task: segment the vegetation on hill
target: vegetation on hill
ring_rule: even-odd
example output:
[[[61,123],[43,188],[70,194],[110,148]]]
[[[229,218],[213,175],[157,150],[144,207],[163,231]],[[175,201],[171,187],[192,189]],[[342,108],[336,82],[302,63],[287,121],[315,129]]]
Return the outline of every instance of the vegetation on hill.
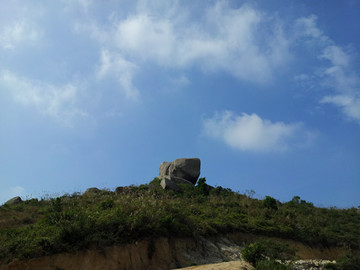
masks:
[[[105,190],[84,195],[76,193],[55,198],[41,199],[31,199],[15,205],[4,205],[0,207],[0,264],[5,264],[15,259],[25,259],[63,252],[69,252],[83,249],[95,245],[101,247],[124,243],[130,243],[145,237],[211,235],[233,232],[243,232],[296,240],[312,246],[340,246],[352,251],[360,248],[360,214],[357,208],[341,209],[316,208],[313,204],[294,197],[290,202],[282,203],[269,196],[261,200],[220,187],[213,188],[207,185],[204,178],[200,179],[197,186],[184,185],[182,194],[160,188],[159,179],[155,178],[150,184],[128,187],[120,194]]]
[[[270,270],[274,269],[279,270],[288,270],[292,269],[291,264],[286,265],[285,261],[292,260],[295,258],[295,250],[291,249],[286,243],[281,243],[267,240],[267,241],[264,240],[253,243],[242,249],[242,255],[243,259],[249,262],[259,270]]]
[[[287,243],[275,241],[265,240],[261,240],[250,244],[242,249],[242,258],[252,264],[258,270],[290,270],[294,269],[295,250],[290,247]],[[332,270],[360,270],[360,256],[359,252],[353,251],[352,253],[346,252],[342,256],[338,258],[337,262],[335,263],[330,262],[325,264],[323,269]]]

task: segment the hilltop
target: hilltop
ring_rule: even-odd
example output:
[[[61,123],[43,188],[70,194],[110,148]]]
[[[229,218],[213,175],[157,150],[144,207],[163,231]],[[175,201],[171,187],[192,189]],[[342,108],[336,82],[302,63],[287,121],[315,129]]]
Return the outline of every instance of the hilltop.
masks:
[[[0,207],[0,265],[5,265],[13,261],[22,260],[67,252],[75,252],[96,247],[107,247],[134,243],[143,239],[212,237],[222,235],[238,233],[255,236],[247,239],[244,243],[249,243],[261,237],[276,237],[277,241],[300,243],[304,247],[308,247],[317,250],[328,250],[327,259],[337,259],[341,254],[358,252],[360,245],[360,215],[358,209],[318,208],[296,196],[291,201],[282,203],[268,196],[263,200],[253,198],[222,187],[213,188],[207,185],[205,178],[199,179],[197,186],[181,185],[182,192],[161,189],[160,179],[156,178],[147,184],[127,187],[116,193],[109,190],[94,190],[85,194],[75,193],[47,199],[32,199],[10,205],[6,204]],[[300,258],[303,248],[296,253]]]

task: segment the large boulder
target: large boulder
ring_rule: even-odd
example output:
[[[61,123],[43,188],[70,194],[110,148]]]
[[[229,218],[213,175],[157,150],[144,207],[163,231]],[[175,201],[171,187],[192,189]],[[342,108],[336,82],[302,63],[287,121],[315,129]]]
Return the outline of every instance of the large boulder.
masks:
[[[10,205],[16,204],[22,202],[22,201],[21,197],[17,196],[18,197],[15,197],[7,201],[5,204]]]
[[[182,158],[181,159],[177,159],[172,162],[164,162],[160,165],[159,176],[161,180],[160,184],[163,189],[170,189],[176,191],[181,191],[179,184],[184,184],[195,185],[200,174],[200,167],[201,163],[199,158]]]
[[[186,180],[181,178],[171,177],[166,176],[161,180],[160,184],[163,189],[170,189],[175,191],[180,192],[181,190],[180,186],[177,184],[184,184],[193,185],[192,183]]]
[[[177,159],[172,162],[163,162],[160,166],[159,174],[159,178],[163,179],[167,177],[172,178],[178,178],[186,180],[190,182],[195,185],[200,174],[200,169],[201,163],[199,158],[180,158],[182,159]]]

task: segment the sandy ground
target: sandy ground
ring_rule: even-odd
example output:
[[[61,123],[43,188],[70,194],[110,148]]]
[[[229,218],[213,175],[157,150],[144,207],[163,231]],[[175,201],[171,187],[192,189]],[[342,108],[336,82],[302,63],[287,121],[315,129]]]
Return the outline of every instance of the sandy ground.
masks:
[[[212,264],[203,265],[187,267],[185,268],[180,268],[183,270],[254,270],[254,269],[250,264],[243,261],[234,261],[230,262],[227,262]]]

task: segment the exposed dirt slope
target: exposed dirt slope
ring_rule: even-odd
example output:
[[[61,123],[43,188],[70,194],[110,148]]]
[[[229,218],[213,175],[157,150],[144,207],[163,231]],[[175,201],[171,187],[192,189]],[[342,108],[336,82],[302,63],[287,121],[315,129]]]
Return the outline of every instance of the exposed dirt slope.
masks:
[[[183,270],[254,270],[254,269],[249,263],[242,261],[231,261],[233,262],[228,262],[212,264],[202,265],[198,266],[194,266],[183,268],[180,269]]]
[[[225,237],[217,237],[210,239],[200,238],[194,239],[190,238],[186,239],[180,238],[162,238],[154,240],[150,239],[127,245],[109,247],[101,249],[97,248],[73,253],[66,253],[43,257],[20,262],[14,262],[2,267],[1,265],[0,270],[58,270],[62,269],[67,270],[100,270],[125,269],[129,270],[134,269],[158,269],[158,270],[184,267],[196,264],[195,265],[233,260],[239,260],[241,247]]]
[[[0,266],[0,270],[107,270],[116,270],[120,269],[133,270],[149,269],[148,270],[174,269],[196,265],[200,265],[233,261],[227,264],[207,266],[211,268],[187,268],[190,269],[241,269],[248,270],[252,269],[249,265],[242,262],[233,262],[241,260],[241,249],[247,244],[256,240],[257,236],[239,233],[224,236],[205,238],[200,237],[196,238],[170,238],[148,239],[131,244],[101,248],[97,247],[87,250],[70,253],[66,253],[49,256],[23,261],[13,262],[7,265]],[[295,242],[289,242],[290,245],[295,247],[298,251],[297,256],[303,259],[332,259],[338,256],[340,250],[318,249],[310,248]],[[239,264],[242,268],[230,268]]]

